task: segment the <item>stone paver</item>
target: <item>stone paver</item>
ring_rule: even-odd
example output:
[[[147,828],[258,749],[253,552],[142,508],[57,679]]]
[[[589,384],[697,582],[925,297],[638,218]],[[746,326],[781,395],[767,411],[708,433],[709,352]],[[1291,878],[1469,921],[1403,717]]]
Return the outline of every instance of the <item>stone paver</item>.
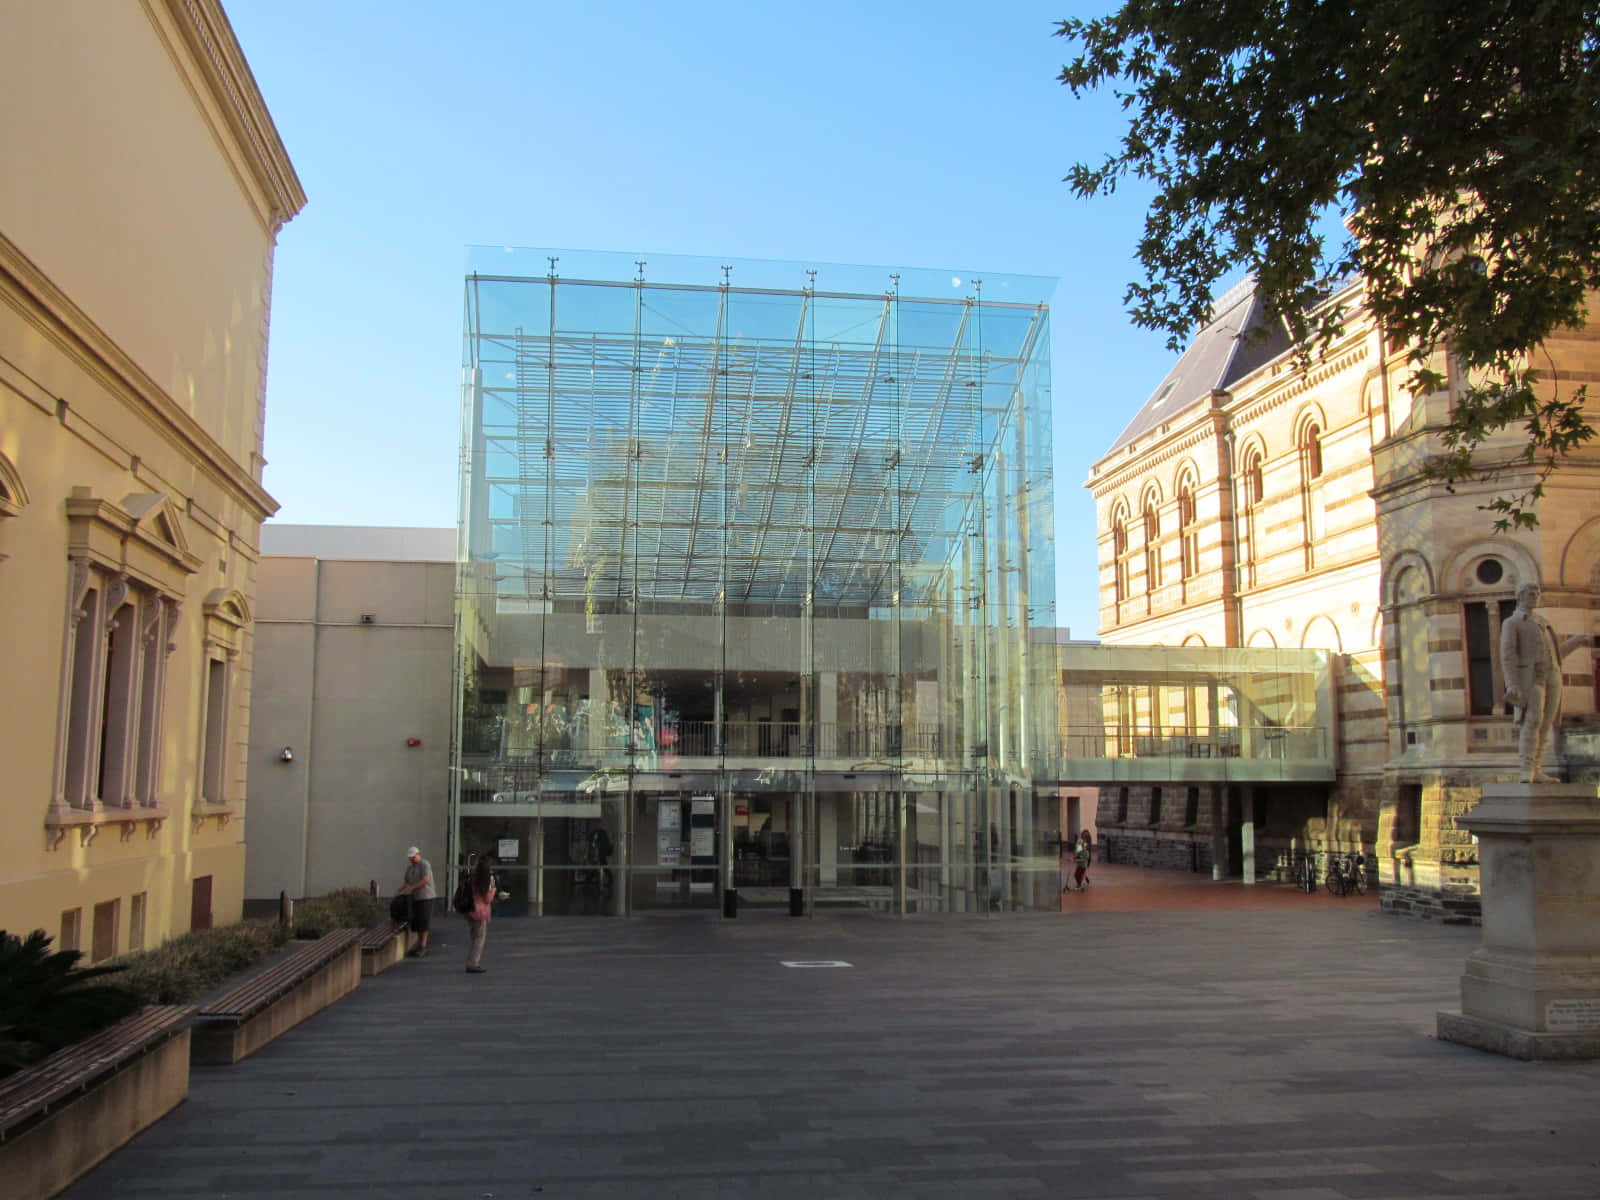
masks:
[[[465,975],[460,922],[443,922],[443,949],[392,969],[236,1067],[197,1069],[189,1102],[66,1192],[70,1198],[371,1196],[695,1198],[1042,1197],[1381,1200],[1523,1196],[1552,1199],[1600,1196],[1600,1064],[1524,1064],[1434,1040],[1434,1011],[1455,1004],[1459,972],[1479,933],[1383,916],[1371,904],[1258,892],[1229,908],[1225,890],[1165,880],[1167,911],[1094,910],[997,918],[881,917],[846,911],[801,920],[774,913],[497,922],[490,931],[486,975]],[[784,968],[783,960],[848,960],[850,968]]]

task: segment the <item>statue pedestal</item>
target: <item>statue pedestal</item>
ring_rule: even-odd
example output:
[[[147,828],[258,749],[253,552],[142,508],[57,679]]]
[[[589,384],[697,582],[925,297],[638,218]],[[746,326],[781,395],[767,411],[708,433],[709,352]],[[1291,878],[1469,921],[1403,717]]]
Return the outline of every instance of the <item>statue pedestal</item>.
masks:
[[[1480,803],[1457,822],[1479,838],[1484,941],[1468,958],[1461,982],[1461,1011],[1437,1013],[1437,1037],[1524,1060],[1600,1058],[1600,805],[1594,784],[1485,784]]]

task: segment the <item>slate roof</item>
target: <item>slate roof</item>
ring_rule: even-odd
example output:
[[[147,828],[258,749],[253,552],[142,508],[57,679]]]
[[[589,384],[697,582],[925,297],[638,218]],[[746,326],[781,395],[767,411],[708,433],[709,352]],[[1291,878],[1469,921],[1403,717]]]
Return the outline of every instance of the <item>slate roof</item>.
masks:
[[[1247,279],[1220,296],[1214,304],[1212,320],[1195,337],[1154,392],[1108,450],[1108,456],[1153,429],[1209,402],[1212,391],[1227,388],[1290,348],[1290,337],[1280,321],[1267,322],[1253,279]],[[1259,330],[1265,336],[1247,336]]]

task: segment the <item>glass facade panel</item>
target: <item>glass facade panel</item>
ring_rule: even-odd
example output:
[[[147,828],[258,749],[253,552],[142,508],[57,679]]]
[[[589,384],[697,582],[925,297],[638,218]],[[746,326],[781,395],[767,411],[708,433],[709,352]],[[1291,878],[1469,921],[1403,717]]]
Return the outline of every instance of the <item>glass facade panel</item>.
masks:
[[[1055,850],[1040,840],[1060,824],[1032,785],[1043,747],[1057,738],[1055,646],[1029,632],[1054,627],[1047,299],[1053,280],[925,272],[487,249],[475,252],[467,281],[458,614],[459,723],[454,794],[455,865],[495,853],[511,894],[507,912],[609,914],[740,901],[791,907],[843,902],[897,912],[1056,907]]]
[[[1036,786],[1051,778],[1064,784],[1102,783],[1331,782],[1335,776],[1332,736],[1332,685],[1328,651],[1299,649],[1105,646],[1076,644],[1053,646],[1060,700],[1055,735],[1047,739],[1032,771]]]

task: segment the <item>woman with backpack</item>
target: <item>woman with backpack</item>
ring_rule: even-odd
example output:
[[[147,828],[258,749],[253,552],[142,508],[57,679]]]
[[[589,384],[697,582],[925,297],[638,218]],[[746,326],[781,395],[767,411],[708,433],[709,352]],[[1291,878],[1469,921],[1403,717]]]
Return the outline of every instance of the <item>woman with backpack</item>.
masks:
[[[1088,873],[1092,860],[1092,837],[1086,829],[1080,832],[1074,855],[1076,869],[1073,882],[1076,890],[1081,892],[1088,884]]]
[[[486,970],[481,963],[493,902],[496,896],[497,885],[490,868],[489,856],[479,856],[470,875],[462,880],[455,905],[469,923],[470,937],[465,969],[467,973],[482,973]]]

